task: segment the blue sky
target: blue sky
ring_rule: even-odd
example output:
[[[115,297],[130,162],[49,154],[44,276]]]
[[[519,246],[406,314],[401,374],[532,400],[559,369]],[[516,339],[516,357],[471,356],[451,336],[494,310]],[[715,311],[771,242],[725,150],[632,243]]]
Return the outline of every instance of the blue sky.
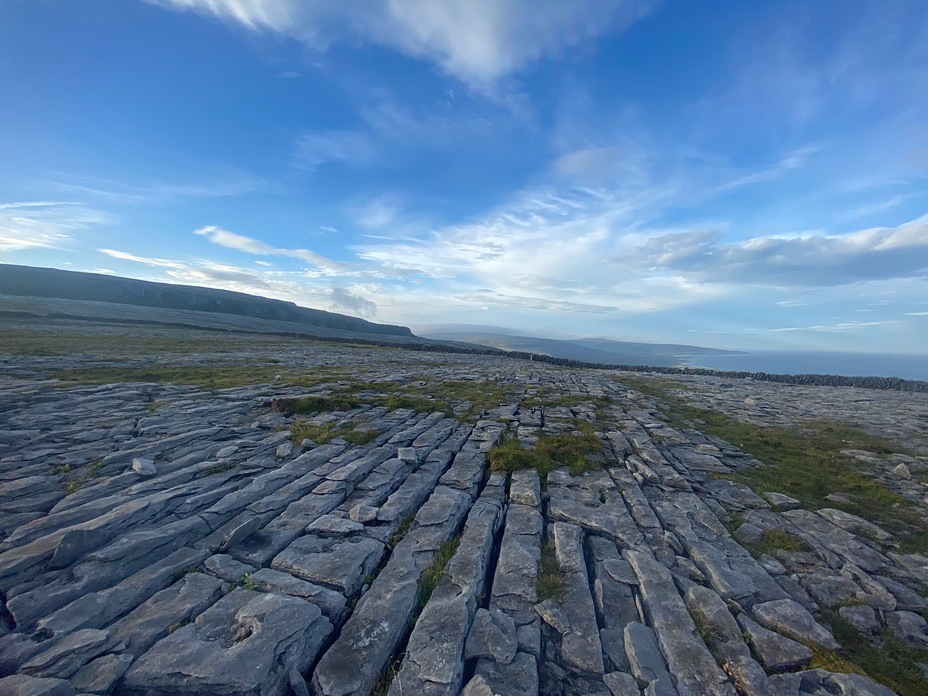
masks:
[[[0,0],[0,261],[226,288],[414,327],[449,323],[505,326],[538,335],[683,342],[719,347],[925,353],[928,342],[928,4],[920,0],[782,0],[709,3],[687,0],[362,0],[330,2],[295,0]]]

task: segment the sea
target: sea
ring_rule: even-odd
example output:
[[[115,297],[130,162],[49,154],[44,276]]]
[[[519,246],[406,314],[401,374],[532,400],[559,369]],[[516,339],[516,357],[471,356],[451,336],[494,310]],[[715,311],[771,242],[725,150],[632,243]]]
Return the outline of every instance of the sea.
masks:
[[[906,379],[928,381],[928,355],[870,354],[860,354],[836,352],[759,352],[738,354],[699,356],[680,356],[681,364],[691,367],[698,367],[711,369],[770,373],[775,374],[820,374],[850,376],[896,377]]]

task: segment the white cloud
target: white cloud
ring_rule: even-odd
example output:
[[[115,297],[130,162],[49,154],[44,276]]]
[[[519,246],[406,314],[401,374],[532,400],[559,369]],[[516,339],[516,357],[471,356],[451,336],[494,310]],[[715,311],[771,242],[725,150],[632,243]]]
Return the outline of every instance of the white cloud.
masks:
[[[660,0],[441,0],[355,0],[351,2],[307,2],[303,0],[148,0],[156,4],[208,14],[243,25],[252,30],[270,30],[296,37],[312,48],[324,50],[334,43],[363,41],[394,49],[405,55],[434,62],[444,71],[475,87],[486,89],[502,78],[522,69],[535,60],[554,55],[605,33],[623,30],[645,16]]]
[[[379,229],[387,226],[396,220],[400,210],[399,202],[396,197],[389,194],[383,194],[372,199],[366,203],[355,206],[349,211],[353,218],[359,225],[371,229]]]
[[[181,261],[140,256],[124,251],[107,248],[99,248],[97,251],[109,257],[124,261],[128,261],[142,264],[158,268],[177,269],[185,268],[185,264]]]
[[[75,234],[98,225],[111,224],[115,219],[106,213],[77,203],[65,201],[25,201],[0,204],[0,252],[13,252],[31,249],[56,249],[69,248],[74,241]]]
[[[308,171],[314,171],[321,165],[331,162],[341,162],[357,165],[365,164],[374,158],[374,148],[368,137],[358,132],[341,130],[334,130],[317,133],[303,133],[297,138],[294,157],[294,167]]]
[[[377,309],[376,303],[362,297],[354,292],[344,288],[334,287],[330,291],[330,299],[329,306],[334,311],[345,311],[367,317],[372,317],[376,315]]]
[[[210,242],[220,246],[251,254],[262,256],[280,256],[296,258],[311,264],[321,269],[332,271],[347,270],[345,264],[334,261],[307,249],[297,249],[279,248],[268,245],[256,239],[231,232],[215,226],[208,226],[195,230],[194,234],[206,237]]]
[[[843,235],[814,235],[791,237],[758,237],[739,242],[725,242],[723,231],[699,230],[685,233],[652,237],[645,244],[625,250],[625,257],[637,265],[684,274],[703,282],[783,286],[818,287],[897,278],[928,278],[928,215],[894,228],[876,228]]]
[[[60,175],[57,180],[46,182],[55,189],[80,196],[93,198],[115,203],[162,203],[188,198],[219,198],[232,197],[255,192],[270,192],[276,190],[276,186],[266,181],[243,174],[235,173],[230,175],[214,176],[203,180],[184,183],[170,183],[159,181],[153,181],[137,184],[96,177],[65,175]]]

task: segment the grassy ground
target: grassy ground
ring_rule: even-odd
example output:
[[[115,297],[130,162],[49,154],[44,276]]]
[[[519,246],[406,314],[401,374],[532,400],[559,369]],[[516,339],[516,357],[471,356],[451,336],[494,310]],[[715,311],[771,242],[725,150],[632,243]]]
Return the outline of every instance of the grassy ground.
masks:
[[[685,386],[665,379],[630,378],[623,375],[615,378],[627,386],[660,397],[667,405],[666,412],[676,426],[695,424],[701,431],[732,443],[767,465],[744,470],[730,476],[748,485],[756,492],[775,491],[795,497],[807,508],[833,507],[860,516],[884,528],[893,535],[903,552],[928,553],[928,524],[907,499],[876,481],[864,471],[855,459],[842,454],[840,450],[857,449],[880,455],[902,452],[902,448],[888,441],[874,436],[851,424],[821,420],[805,422],[802,427],[767,427],[739,421],[718,412],[691,406],[668,392]],[[826,499],[832,493],[844,494],[851,502],[845,503]]]
[[[602,445],[591,424],[581,420],[574,420],[574,433],[551,436],[543,433],[539,436],[537,445],[532,448],[523,448],[518,438],[508,437],[489,451],[489,459],[492,471],[513,471],[526,468],[536,468],[543,483],[550,472],[562,466],[567,466],[573,475],[578,475],[598,465],[591,462],[588,455],[600,452]]]
[[[312,425],[301,419],[291,425],[291,438],[295,443],[300,443],[307,438],[318,444],[325,444],[336,438],[340,438],[353,445],[361,445],[369,443],[378,437],[384,431],[376,429],[364,430],[352,426],[338,427],[334,424]]]
[[[557,562],[553,543],[549,540],[543,543],[541,549],[541,557],[536,586],[537,597],[539,602],[549,599],[554,599],[562,602],[566,594],[566,589],[564,575]]]
[[[699,429],[736,445],[767,465],[740,471],[731,477],[745,483],[757,492],[776,491],[795,497],[807,508],[833,507],[862,517],[882,527],[892,534],[904,552],[928,553],[928,524],[906,498],[882,485],[860,469],[856,460],[840,453],[845,449],[858,449],[882,455],[899,450],[892,444],[847,424],[822,421],[810,421],[801,428],[764,427],[736,421],[716,412],[677,405],[672,412],[675,417],[701,421]],[[832,493],[844,494],[851,502],[847,503],[826,499]]]
[[[815,655],[809,667],[841,672],[854,672],[864,674],[889,687],[902,696],[922,696],[926,693],[924,672],[918,667],[918,663],[928,663],[928,650],[909,647],[884,632],[877,635],[877,648],[836,612],[829,612],[826,617],[832,627],[835,637],[842,645],[841,651],[828,651],[813,647]]]

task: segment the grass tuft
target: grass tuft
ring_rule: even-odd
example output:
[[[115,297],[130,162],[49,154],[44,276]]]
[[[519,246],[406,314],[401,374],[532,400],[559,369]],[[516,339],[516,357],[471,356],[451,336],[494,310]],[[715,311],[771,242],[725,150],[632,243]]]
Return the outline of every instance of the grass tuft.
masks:
[[[539,603],[548,599],[554,599],[560,602],[564,600],[566,593],[566,586],[563,572],[557,562],[553,543],[549,540],[542,544],[541,551],[541,557],[536,585],[536,591]]]
[[[522,448],[517,437],[507,437],[491,449],[488,455],[492,471],[511,471],[528,468],[536,468],[543,482],[549,472],[566,465],[572,475],[579,475],[600,465],[590,461],[589,455],[599,452],[602,446],[591,424],[581,420],[574,420],[575,432],[569,434],[549,435],[543,433],[539,436],[537,444],[534,448]]]
[[[428,568],[424,572],[419,581],[418,592],[418,609],[421,613],[441,579],[447,564],[455,554],[460,542],[460,534],[447,541],[443,542]]]

